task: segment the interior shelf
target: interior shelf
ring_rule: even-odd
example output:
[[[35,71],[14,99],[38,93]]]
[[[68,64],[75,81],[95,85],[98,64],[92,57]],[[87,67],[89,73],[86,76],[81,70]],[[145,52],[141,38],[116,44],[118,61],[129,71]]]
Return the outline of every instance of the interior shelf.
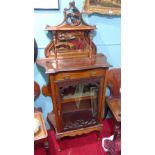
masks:
[[[84,92],[77,92],[73,94],[69,93],[71,94],[63,95],[61,103],[67,103],[71,102],[76,101],[89,100],[87,99],[92,100],[93,100],[97,98],[97,94],[96,96],[95,92],[88,92],[90,91],[86,92],[82,93]]]
[[[74,101],[78,101],[89,100],[89,99],[93,100],[97,98],[96,96],[83,96],[81,97],[76,97],[66,98],[62,98],[64,99],[60,102],[63,103],[70,103]],[[73,96],[73,95],[72,94],[72,96]]]
[[[64,130],[67,131],[65,130],[70,130],[86,127],[97,124],[96,118],[96,114],[94,117],[91,110],[92,109],[81,109],[83,110],[69,112],[65,113],[62,114],[63,126]]]

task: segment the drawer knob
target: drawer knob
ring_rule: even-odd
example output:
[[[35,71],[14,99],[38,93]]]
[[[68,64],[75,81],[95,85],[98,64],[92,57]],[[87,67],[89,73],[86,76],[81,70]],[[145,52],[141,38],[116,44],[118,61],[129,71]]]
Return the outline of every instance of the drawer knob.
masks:
[[[91,72],[92,77],[93,76],[96,76],[96,72]]]
[[[70,75],[66,75],[64,78],[65,80],[70,79]]]

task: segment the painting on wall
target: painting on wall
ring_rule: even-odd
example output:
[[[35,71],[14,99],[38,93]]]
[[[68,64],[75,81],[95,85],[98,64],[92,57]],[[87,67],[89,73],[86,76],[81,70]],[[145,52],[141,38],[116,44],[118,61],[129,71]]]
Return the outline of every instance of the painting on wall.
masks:
[[[121,0],[85,0],[83,8],[83,12],[86,13],[90,14],[95,13],[110,15],[121,15]]]
[[[48,9],[46,10],[58,10],[59,8],[59,0],[34,0],[34,8],[35,10],[39,9],[40,11],[40,9],[44,10]]]

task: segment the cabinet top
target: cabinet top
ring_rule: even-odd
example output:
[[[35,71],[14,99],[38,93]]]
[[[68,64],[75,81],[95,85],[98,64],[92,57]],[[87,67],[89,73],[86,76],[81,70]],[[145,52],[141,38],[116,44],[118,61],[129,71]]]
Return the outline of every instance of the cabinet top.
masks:
[[[52,58],[47,58],[39,59],[37,60],[37,64],[41,66],[45,69],[45,73],[48,74],[52,74],[60,72],[70,71],[74,71],[90,69],[101,68],[108,68],[112,66],[107,62],[107,61],[106,57],[102,54],[97,54],[97,55],[91,58],[72,58],[72,61],[69,60],[71,59],[61,59],[56,62],[56,60]]]

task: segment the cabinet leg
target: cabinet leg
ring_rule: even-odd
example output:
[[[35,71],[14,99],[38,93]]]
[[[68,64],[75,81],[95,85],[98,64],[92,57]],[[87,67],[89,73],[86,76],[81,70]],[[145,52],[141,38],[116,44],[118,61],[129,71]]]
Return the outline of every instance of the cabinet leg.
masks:
[[[101,135],[102,131],[99,131],[97,134],[97,139],[100,140],[101,140]]]
[[[120,122],[116,122],[115,124],[114,133],[114,139],[112,140],[115,140],[117,136],[119,127],[120,127]]]
[[[61,145],[60,139],[57,135],[56,137],[58,145],[58,152],[60,152],[62,150]]]
[[[46,155],[50,155],[49,150],[49,146],[48,142],[45,142],[44,144],[44,148],[46,152]]]
[[[60,140],[57,140],[58,144],[58,152],[61,152],[62,149],[61,148]]]

